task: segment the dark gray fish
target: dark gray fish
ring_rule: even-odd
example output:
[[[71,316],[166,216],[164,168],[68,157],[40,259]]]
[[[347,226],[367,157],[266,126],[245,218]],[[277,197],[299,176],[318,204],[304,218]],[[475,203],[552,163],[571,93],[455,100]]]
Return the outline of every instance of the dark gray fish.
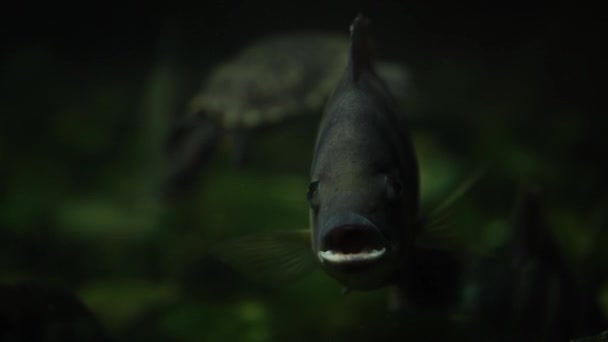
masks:
[[[391,309],[445,307],[459,298],[462,260],[446,229],[445,210],[478,179],[482,172],[477,172],[456,190],[428,216],[421,215],[419,208],[419,183],[418,164],[406,121],[391,93],[375,70],[369,20],[359,14],[351,26],[351,44],[348,64],[340,82],[329,101],[319,127],[311,170],[311,181],[307,195],[310,206],[310,219],[312,231],[312,249],[326,272],[349,290],[371,290],[391,285],[392,290],[389,305]]]
[[[419,212],[419,177],[417,160],[405,119],[387,87],[375,71],[369,20],[360,15],[351,24],[351,43],[346,68],[326,107],[318,131],[311,168],[311,182],[306,196],[310,206],[310,231],[293,231],[287,234],[261,234],[225,244],[212,252],[219,258],[245,272],[260,274],[273,270],[293,275],[295,270],[311,269],[318,260],[325,271],[348,290],[370,290],[393,285],[397,291],[395,298],[402,298],[425,305],[440,300],[458,271],[458,263],[449,250],[449,244],[437,243],[446,240],[439,224],[447,207],[470,187],[481,173],[477,174],[460,187],[433,212],[430,219],[423,219]],[[290,243],[297,240],[296,236],[303,237],[311,241],[314,258],[287,257],[287,254],[303,255],[301,247],[278,248],[288,239]],[[257,268],[244,260],[263,260],[263,269]]]
[[[392,278],[411,249],[418,231],[417,223],[419,190],[419,182],[417,161],[405,122],[388,90],[375,73],[374,68],[368,19],[358,15],[351,27],[351,43],[349,62],[341,81],[330,99],[320,124],[312,163],[311,176],[312,180],[307,195],[311,208],[310,215],[312,231],[312,248],[326,271],[347,288],[361,290],[373,289],[386,285]]]

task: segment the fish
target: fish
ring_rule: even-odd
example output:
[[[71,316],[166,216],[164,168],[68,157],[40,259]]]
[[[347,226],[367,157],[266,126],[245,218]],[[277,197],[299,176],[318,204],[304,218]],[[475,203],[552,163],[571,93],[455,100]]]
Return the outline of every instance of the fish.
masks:
[[[485,171],[485,167],[480,168],[429,214],[422,213],[420,203],[420,178],[418,161],[406,118],[390,90],[376,72],[370,20],[360,14],[354,20],[350,28],[351,40],[349,60],[341,80],[329,100],[319,126],[311,166],[311,179],[306,196],[310,208],[311,246],[324,271],[347,289],[362,291],[390,288],[389,307],[392,311],[400,311],[406,307],[415,308],[442,306],[456,301],[459,295],[459,283],[463,265],[453,239],[446,232],[446,210],[474,184]]]
[[[202,89],[190,102],[188,114],[175,118],[173,126],[168,129],[165,152],[169,162],[164,188],[168,200],[180,199],[191,194],[192,186],[223,138],[229,138],[233,147],[233,159],[235,166],[240,168],[246,166],[250,160],[251,144],[260,130],[268,129],[295,117],[319,114],[345,67],[349,41],[348,35],[311,30],[288,32],[266,36],[253,42],[241,51],[236,57],[212,70]],[[377,64],[376,69],[398,100],[406,104],[415,91],[407,68],[399,62],[381,60]]]
[[[510,224],[511,237],[493,253],[491,258],[486,257],[480,261],[477,271],[475,308],[474,333],[483,332],[488,339],[499,340],[549,341],[570,340],[576,336],[584,336],[600,328],[596,323],[600,321],[598,309],[592,299],[594,293],[570,268],[558,244],[546,219],[542,188],[538,183],[523,184],[516,197]]]
[[[264,233],[231,241],[212,252],[221,260],[252,276],[271,277],[271,273],[283,273],[291,276],[318,265],[349,292],[353,290],[366,291],[389,287],[393,289],[395,300],[390,306],[396,309],[403,307],[402,298],[413,300],[440,298],[447,290],[438,284],[452,284],[447,279],[458,273],[458,262],[450,254],[449,248],[438,247],[437,241],[443,240],[446,208],[470,188],[482,174],[483,170],[477,172],[458,188],[429,215],[421,215],[419,201],[420,195],[418,162],[406,119],[388,88],[376,72],[370,20],[359,13],[350,26],[351,41],[347,64],[340,81],[328,101],[318,128],[311,165],[310,181],[306,194],[309,210],[309,229],[284,232],[280,234]],[[304,245],[284,247],[284,241],[293,242],[308,238],[309,246],[304,249]],[[255,260],[265,267],[254,267],[243,260]]]
[[[418,164],[406,124],[397,109],[395,101],[374,70],[369,20],[359,14],[350,27],[351,41],[348,64],[340,82],[330,98],[319,126],[311,168],[311,180],[306,197],[310,207],[310,223],[312,231],[312,249],[326,272],[349,289],[362,290],[376,289],[386,284],[398,269],[413,244],[416,235],[419,188]]]

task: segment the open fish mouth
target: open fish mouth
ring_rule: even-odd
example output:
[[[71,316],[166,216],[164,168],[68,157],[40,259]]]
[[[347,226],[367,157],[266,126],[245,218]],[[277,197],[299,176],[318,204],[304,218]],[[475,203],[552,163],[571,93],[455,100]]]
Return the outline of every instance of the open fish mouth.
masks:
[[[327,261],[328,262],[337,264],[346,263],[367,262],[379,259],[381,257],[386,253],[386,248],[380,249],[364,250],[357,253],[344,253],[337,251],[327,250],[329,251],[319,251],[318,256],[321,262]]]
[[[368,263],[379,259],[386,254],[387,250],[385,239],[376,227],[367,225],[341,225],[331,229],[324,239],[322,245],[323,248],[317,253],[320,261],[335,264],[351,264]]]

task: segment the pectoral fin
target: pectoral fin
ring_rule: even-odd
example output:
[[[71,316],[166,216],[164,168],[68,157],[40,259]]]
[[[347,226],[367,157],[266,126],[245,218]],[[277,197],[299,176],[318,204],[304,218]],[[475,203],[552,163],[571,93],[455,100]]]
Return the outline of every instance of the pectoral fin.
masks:
[[[450,218],[455,203],[475,184],[476,184],[486,171],[487,167],[480,168],[446,196],[444,200],[437,205],[427,215],[423,215],[419,221],[419,225],[420,233],[416,241],[416,246],[420,248],[436,249],[441,250],[452,250],[460,248],[457,234],[450,223]]]
[[[211,250],[210,254],[250,280],[263,282],[274,282],[289,281],[303,276],[311,271],[316,266],[316,260],[310,248],[310,230],[301,230],[281,231],[258,233],[244,236],[221,244]]]

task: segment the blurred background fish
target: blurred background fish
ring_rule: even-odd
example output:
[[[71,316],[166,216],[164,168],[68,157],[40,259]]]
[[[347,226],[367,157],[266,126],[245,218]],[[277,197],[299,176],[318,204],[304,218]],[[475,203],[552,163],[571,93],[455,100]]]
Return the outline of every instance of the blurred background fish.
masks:
[[[169,197],[178,197],[186,194],[199,173],[203,170],[206,161],[221,137],[226,136],[232,150],[236,167],[246,164],[248,151],[255,140],[255,135],[264,134],[264,130],[277,129],[281,123],[298,116],[315,116],[323,107],[339,79],[346,65],[349,40],[348,35],[310,30],[279,34],[259,39],[242,50],[237,56],[215,68],[204,82],[198,94],[192,98],[185,115],[177,118],[168,140],[168,156],[171,167],[167,176],[166,192]],[[392,91],[398,95],[403,102],[412,91],[409,75],[404,66],[394,62],[381,61],[376,69]]]
[[[578,269],[572,269],[561,251],[545,218],[542,191],[537,184],[529,184],[521,187],[515,203],[507,241],[494,251],[482,258],[474,271],[475,277],[471,285],[474,298],[470,300],[478,326],[474,330],[477,337],[492,336],[492,340],[502,340],[551,341],[568,340],[585,335],[602,328],[605,323],[593,294],[598,293],[598,288],[589,288],[588,277]]]

